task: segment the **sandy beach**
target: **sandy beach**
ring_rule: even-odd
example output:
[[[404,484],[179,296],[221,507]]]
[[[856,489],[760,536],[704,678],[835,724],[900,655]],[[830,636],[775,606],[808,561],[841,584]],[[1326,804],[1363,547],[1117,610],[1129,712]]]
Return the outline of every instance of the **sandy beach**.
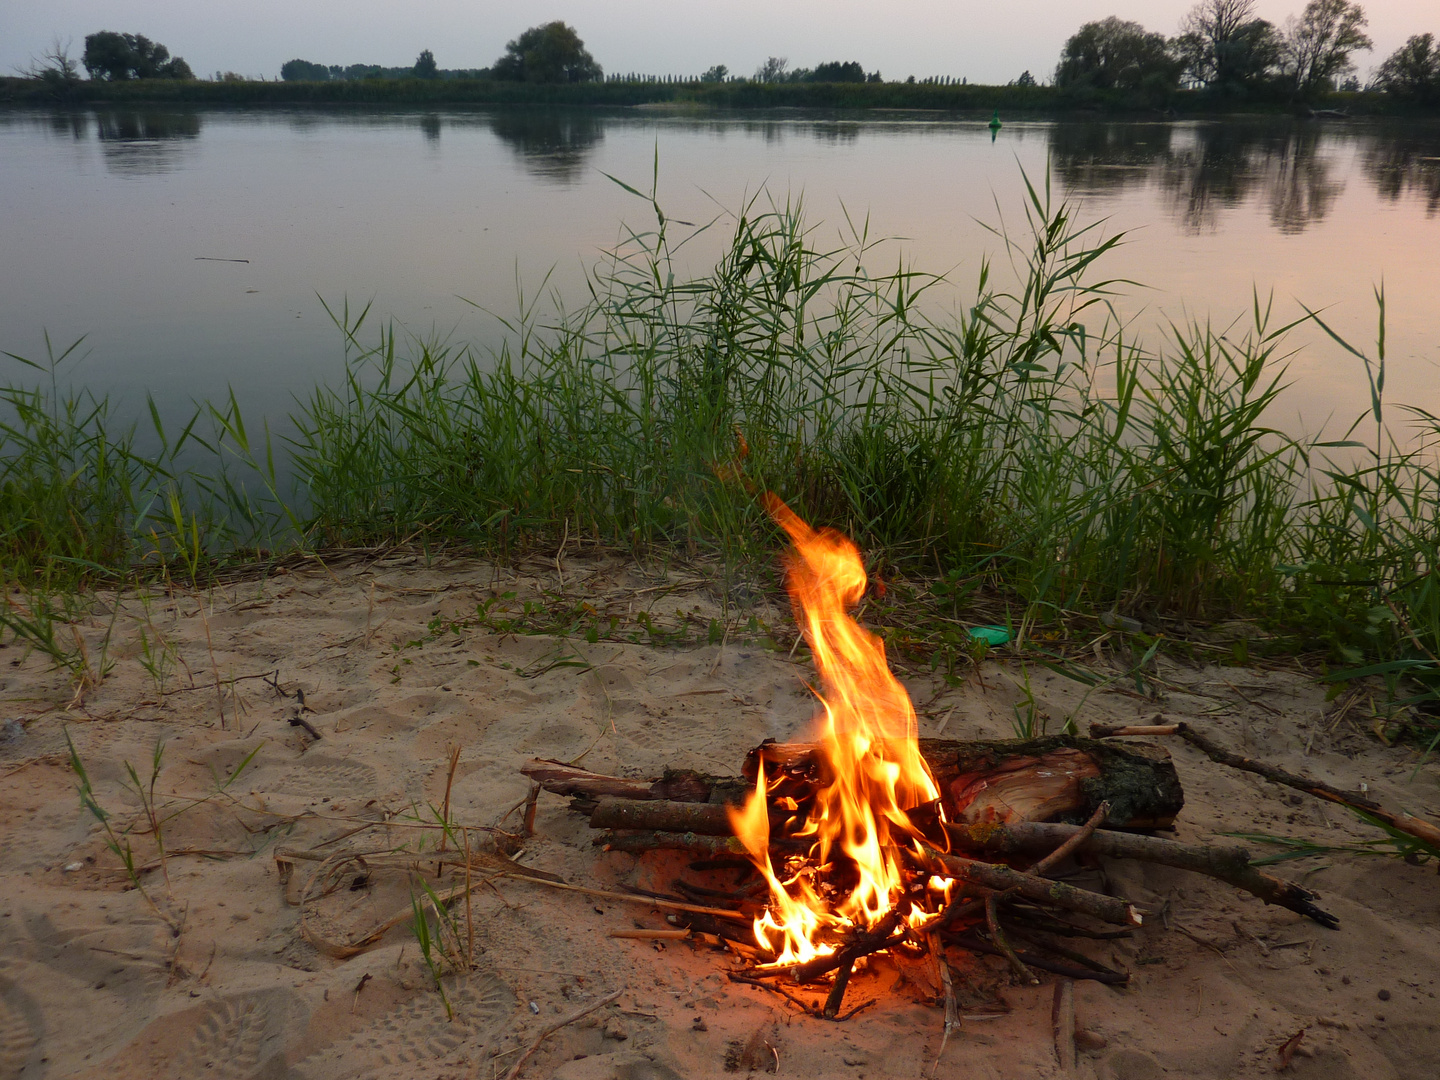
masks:
[[[758,1073],[821,1078],[1061,1076],[1050,1026],[1054,979],[1017,987],[1002,960],[954,952],[963,1024],[940,1056],[942,1017],[930,988],[880,958],[853,978],[849,1000],[875,1003],[839,1026],[805,1016],[777,995],[727,979],[739,958],[699,942],[612,939],[610,931],[669,925],[654,907],[499,877],[473,889],[460,923],[473,938],[472,971],[443,975],[451,1021],[411,928],[412,874],[441,836],[430,808],[443,805],[452,748],[458,748],[449,815],[481,844],[531,787],[517,768],[531,756],[576,761],[597,772],[651,779],[672,765],[731,775],[761,739],[803,737],[813,721],[810,663],[726,632],[720,642],[684,646],[495,631],[528,603],[585,602],[596,617],[651,614],[657,627],[688,627],[692,641],[727,619],[710,578],[690,567],[646,567],[605,554],[570,554],[507,566],[406,554],[307,566],[202,592],[101,595],[79,629],[92,660],[114,662],[104,680],[77,695],[73,677],[15,643],[0,649],[0,1078],[426,1080],[503,1076],[543,1028],[618,990],[619,999],[546,1038],[521,1075],[579,1080],[662,1080]],[[1127,988],[1075,984],[1081,1076],[1121,1080],[1275,1076],[1281,1046],[1303,1029],[1286,1074],[1335,1080],[1433,1076],[1440,1055],[1440,895],[1434,866],[1342,852],[1278,867],[1316,892],[1342,925],[1334,932],[1214,881],[1168,868],[1115,861],[1077,872],[1076,883],[1127,897],[1150,913],[1132,938],[1073,946],[1133,976]],[[1056,723],[1180,718],[1250,755],[1432,818],[1440,811],[1440,766],[1406,746],[1386,747],[1313,677],[1300,672],[1161,663],[1158,696],[1096,692],[1035,666],[1029,676],[1040,709]],[[1174,836],[1199,843],[1231,830],[1301,837],[1336,846],[1382,835],[1339,808],[1214,763],[1178,739],[1169,742],[1187,797]],[[587,888],[668,890],[687,858],[602,852],[563,798],[543,793],[515,862]],[[999,658],[952,688],[922,672],[904,677],[927,736],[1010,738],[1020,663]],[[310,938],[301,932],[299,899],[322,859],[356,852],[343,886],[314,902]],[[112,831],[132,844],[138,889],[77,792],[67,733]],[[166,853],[163,863],[125,766],[147,785],[163,741],[154,790]],[[785,599],[756,596],[744,613],[766,627],[790,622]],[[350,942],[400,915],[392,927],[345,959],[325,954],[311,938]]]

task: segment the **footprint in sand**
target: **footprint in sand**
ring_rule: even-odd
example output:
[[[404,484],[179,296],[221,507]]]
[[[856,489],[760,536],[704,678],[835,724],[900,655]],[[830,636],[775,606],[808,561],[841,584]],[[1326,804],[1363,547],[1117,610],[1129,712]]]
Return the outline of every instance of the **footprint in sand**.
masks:
[[[41,1029],[37,1010],[27,996],[7,981],[0,979],[0,1080],[19,1080],[21,1076],[39,1075],[42,1068],[39,1062]]]
[[[272,1033],[269,1003],[260,997],[240,996],[221,999],[207,1004],[188,1045],[168,1071],[177,1078],[203,1076],[223,1080],[247,1080],[259,1071],[267,1035]]]
[[[434,1063],[463,1049],[473,1061],[498,1032],[503,1021],[512,1015],[518,1003],[506,984],[492,976],[476,975],[469,984],[448,989],[455,1019],[449,1023],[436,993],[420,993],[346,1038],[312,1053],[294,1069],[298,1080],[434,1080]]]
[[[201,1076],[211,1080],[251,1080],[263,1074],[272,1075],[289,1042],[295,1035],[305,1012],[293,995],[282,990],[227,995],[162,1017],[151,1024],[105,1068],[105,1074],[115,1080],[143,1077],[149,1080],[188,1080]]]
[[[337,796],[375,790],[378,779],[376,771],[367,764],[317,756],[289,770],[274,785],[275,790],[288,794],[306,796]]]

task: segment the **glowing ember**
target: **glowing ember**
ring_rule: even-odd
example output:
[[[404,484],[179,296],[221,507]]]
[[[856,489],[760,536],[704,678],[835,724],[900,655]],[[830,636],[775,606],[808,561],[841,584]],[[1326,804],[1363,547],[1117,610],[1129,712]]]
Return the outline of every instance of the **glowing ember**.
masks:
[[[848,929],[871,930],[916,890],[906,876],[902,853],[921,837],[906,811],[932,804],[938,809],[939,791],[919,751],[917,721],[909,696],[889,671],[882,642],[846,614],[863,596],[867,579],[857,548],[845,537],[832,529],[812,529],[774,495],[766,495],[767,509],[795,543],[787,560],[788,586],[798,621],[814,655],[821,682],[817,740],[829,772],[799,821],[786,822],[786,836],[814,838],[808,856],[782,880],[770,858],[770,791],[762,758],[755,788],[743,809],[731,813],[733,828],[770,887],[770,904],[754,926],[757,940],[775,955],[777,965],[801,963],[835,952],[835,943]],[[953,882],[933,877],[919,889],[930,894],[931,910],[943,902]],[[934,916],[911,899],[904,920],[915,929]]]

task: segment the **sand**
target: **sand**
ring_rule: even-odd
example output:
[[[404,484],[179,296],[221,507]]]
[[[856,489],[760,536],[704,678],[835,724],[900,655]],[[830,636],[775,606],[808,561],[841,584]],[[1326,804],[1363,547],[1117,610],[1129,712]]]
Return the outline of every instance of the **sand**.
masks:
[[[0,650],[0,1078],[446,1078],[502,1076],[542,1028],[619,988],[620,999],[548,1038],[522,1075],[587,1080],[726,1076],[752,1072],[809,1077],[1043,1077],[1060,1075],[1050,1028],[1054,979],[1023,988],[993,959],[957,959],[964,1022],[937,1064],[943,1019],[920,985],[883,960],[855,977],[847,1001],[876,1003],[841,1026],[805,1018],[776,996],[726,979],[737,959],[699,944],[610,939],[609,930],[667,925],[655,909],[500,879],[473,892],[474,971],[443,977],[455,1020],[449,1021],[406,919],[352,958],[327,957],[301,935],[296,899],[317,863],[301,861],[283,883],[274,854],[280,849],[386,852],[436,835],[404,826],[443,802],[449,747],[460,747],[450,815],[465,826],[491,826],[529,790],[516,767],[530,756],[576,759],[592,770],[648,778],[675,764],[729,774],[761,738],[802,736],[811,724],[810,667],[760,643],[693,644],[721,613],[706,575],[688,567],[651,568],[576,552],[510,567],[405,555],[302,568],[205,592],[102,597],[80,628],[95,663],[108,631],[108,677],[77,698],[72,677],[14,643]],[[1127,1079],[1273,1076],[1281,1044],[1304,1028],[1289,1074],[1330,1079],[1434,1076],[1440,1071],[1440,896],[1434,867],[1344,853],[1280,868],[1315,889],[1343,926],[1333,932],[1214,882],[1173,870],[1115,862],[1074,881],[1120,893],[1154,912],[1131,940],[1076,946],[1134,974],[1128,989],[1076,984],[1081,1076]],[[1033,667],[1032,691],[1051,720],[1132,721],[1163,711],[1265,759],[1423,814],[1440,808],[1435,764],[1416,770],[1414,749],[1385,747],[1303,672],[1190,667],[1163,661],[1159,699],[1098,692]],[[1336,845],[1378,835],[1339,809],[1218,765],[1172,741],[1187,800],[1176,836],[1198,842],[1228,829],[1305,836]],[[599,852],[565,800],[544,793],[518,862],[588,886],[668,885],[680,861]],[[491,621],[562,594],[600,614],[651,611],[657,627],[689,626],[690,646],[519,634],[445,625],[492,600]],[[1021,669],[994,661],[953,689],[922,673],[906,679],[927,735],[1008,737]],[[315,907],[313,924],[329,936],[356,935],[410,908],[410,880],[382,856]],[[78,796],[65,740],[68,732],[114,829],[129,827],[143,893],[136,889]],[[158,739],[165,744],[156,785],[168,855],[163,871],[125,782],[127,761],[148,782]],[[778,627],[789,618],[781,599],[756,593],[741,619]],[[318,741],[292,723],[301,689]],[[169,655],[164,691],[145,666]]]

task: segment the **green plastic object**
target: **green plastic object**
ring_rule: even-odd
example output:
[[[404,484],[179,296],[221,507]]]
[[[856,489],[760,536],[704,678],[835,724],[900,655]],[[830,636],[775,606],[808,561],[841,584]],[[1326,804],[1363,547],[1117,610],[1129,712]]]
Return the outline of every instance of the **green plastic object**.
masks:
[[[968,633],[972,638],[985,641],[989,645],[995,646],[1004,645],[1010,641],[1012,635],[1005,628],[998,626],[977,626],[969,629]]]

